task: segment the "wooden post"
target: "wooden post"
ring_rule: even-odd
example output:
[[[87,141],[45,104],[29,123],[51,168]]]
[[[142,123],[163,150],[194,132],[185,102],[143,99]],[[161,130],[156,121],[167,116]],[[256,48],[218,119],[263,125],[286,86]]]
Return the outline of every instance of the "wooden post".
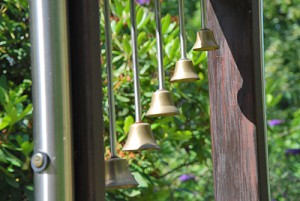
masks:
[[[209,72],[210,105],[211,109],[211,128],[213,153],[215,196],[215,201],[266,201],[270,200],[270,196],[268,183],[267,146],[265,122],[264,87],[263,64],[262,32],[261,13],[262,6],[260,0],[210,0],[207,5],[208,11],[208,27],[214,31],[216,39],[220,46],[218,51],[209,52],[208,56]]]
[[[100,34],[99,11],[99,0],[68,0],[69,16],[70,52],[71,66],[72,96],[74,148],[74,161],[75,201],[105,201],[104,171],[104,159],[103,136],[102,101],[101,68],[100,63]]]

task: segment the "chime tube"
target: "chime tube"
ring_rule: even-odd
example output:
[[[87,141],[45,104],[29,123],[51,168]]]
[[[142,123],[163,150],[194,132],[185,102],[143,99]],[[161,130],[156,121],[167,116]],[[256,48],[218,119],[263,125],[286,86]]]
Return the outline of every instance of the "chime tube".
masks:
[[[117,156],[116,141],[117,143],[116,135],[115,120],[116,122],[115,111],[115,103],[113,91],[113,79],[112,72],[113,68],[112,63],[112,41],[111,37],[110,18],[110,11],[109,0],[104,0],[104,16],[105,22],[106,50],[106,66],[107,70],[108,86],[108,92],[109,112],[109,124],[110,130],[109,128],[110,135],[111,155],[113,157],[117,157]]]
[[[161,11],[160,4],[159,0],[155,0],[155,10],[156,28],[156,38],[157,48],[158,66],[158,74],[159,88],[160,90],[164,90],[165,88],[165,72],[163,66],[163,59],[162,44],[162,40],[161,21]]]
[[[185,59],[187,58],[186,49],[186,36],[185,32],[186,32],[185,26],[185,22],[184,18],[185,20],[184,9],[184,5],[183,0],[178,0],[179,8],[179,13],[180,29],[180,37],[181,53],[181,59]]]
[[[202,29],[207,29],[206,16],[206,0],[200,0],[201,13],[201,17]]]
[[[131,29],[131,37],[133,46],[132,47],[132,53],[134,80],[134,88],[135,108],[135,120],[136,122],[140,122],[141,120],[141,109],[140,94],[140,90],[139,71],[138,60],[137,41],[137,34],[136,21],[135,4],[135,0],[130,0],[130,9]]]

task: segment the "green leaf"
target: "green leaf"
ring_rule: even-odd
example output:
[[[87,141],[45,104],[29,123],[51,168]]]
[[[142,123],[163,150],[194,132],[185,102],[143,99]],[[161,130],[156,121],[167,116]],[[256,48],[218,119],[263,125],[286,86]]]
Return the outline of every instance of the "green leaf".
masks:
[[[11,121],[11,118],[8,116],[3,117],[5,118],[0,118],[0,131],[10,125]]]
[[[192,138],[192,132],[190,130],[187,130],[183,131],[177,131],[171,135],[170,136],[172,139],[177,140],[188,140]]]
[[[22,149],[22,153],[23,151],[24,155],[29,156],[33,150],[34,145],[33,142],[24,141],[26,142],[22,143],[21,147]]]
[[[139,32],[137,39],[138,45],[139,47],[144,40],[145,40],[147,35],[146,32],[142,32],[140,34]]]
[[[131,52],[131,48],[130,41],[129,37],[125,36],[124,36],[122,41],[123,47],[125,53],[130,54]]]
[[[6,160],[12,164],[14,166],[18,167],[22,167],[22,161],[18,158],[12,154],[8,151],[4,149],[3,152],[4,152],[6,156]]]
[[[0,149],[0,162],[5,163],[7,162],[6,157],[3,151]]]
[[[171,17],[168,13],[166,16],[162,18],[162,33],[165,34],[166,34],[167,30],[168,30],[171,23]]]
[[[134,118],[131,116],[127,116],[124,121],[124,127],[123,128],[125,133],[128,133],[129,131],[130,126],[134,123]]]

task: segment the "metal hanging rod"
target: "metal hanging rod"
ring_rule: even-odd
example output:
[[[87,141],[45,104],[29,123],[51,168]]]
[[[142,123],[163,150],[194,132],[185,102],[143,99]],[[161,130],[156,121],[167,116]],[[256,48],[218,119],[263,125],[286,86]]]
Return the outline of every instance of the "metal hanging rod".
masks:
[[[137,36],[136,19],[135,4],[135,0],[130,0],[130,10],[131,28],[131,32],[132,46],[133,44],[132,51],[133,73],[134,73],[134,87],[135,107],[135,121],[137,122],[141,122],[141,109],[140,94],[140,90],[139,71],[138,59],[137,42]]]
[[[111,155],[113,157],[117,157],[117,151],[116,146],[117,140],[115,124],[116,119],[115,114],[115,102],[113,88],[113,77],[112,72],[113,68],[112,63],[112,41],[111,37],[110,16],[110,11],[109,0],[104,0],[104,12],[105,26],[105,30],[106,42],[105,40],[106,48],[106,63],[108,82],[108,92],[109,112],[109,124],[110,130],[109,128],[110,135]]]
[[[162,42],[162,38],[161,21],[161,11],[160,4],[159,0],[155,0],[155,10],[156,28],[156,36],[157,48],[158,66],[158,73],[159,89],[161,90],[165,89],[165,72],[163,66],[163,57],[162,46],[163,46]]]
[[[185,59],[187,58],[186,49],[186,38],[185,19],[184,8],[184,4],[183,0],[178,0],[179,8],[179,13],[180,29],[180,37],[181,53],[181,59]]]
[[[206,0],[200,0],[201,13],[201,17],[202,29],[207,29],[206,16]]]

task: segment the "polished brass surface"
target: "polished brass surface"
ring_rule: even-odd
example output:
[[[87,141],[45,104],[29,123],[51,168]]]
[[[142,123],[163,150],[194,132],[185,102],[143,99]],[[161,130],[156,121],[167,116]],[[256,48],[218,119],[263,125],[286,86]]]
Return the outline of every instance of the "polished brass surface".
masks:
[[[146,116],[151,117],[157,117],[174,116],[179,114],[179,112],[177,108],[175,106],[171,97],[171,95],[169,91],[165,90],[157,90],[157,91],[153,93],[151,102],[149,110],[147,112]]]
[[[113,157],[106,161],[105,162],[105,186],[107,190],[114,189],[129,188],[138,186],[137,182],[131,173],[130,174],[129,166],[126,160],[117,157]]]
[[[135,151],[144,150],[159,149],[159,147],[156,143],[152,133],[150,124],[146,123],[137,123],[139,122],[132,124],[130,127],[129,134],[126,142],[123,148],[123,151]]]
[[[196,72],[195,72],[193,64],[191,60],[187,59],[180,59],[180,60],[176,62],[175,70],[173,75],[170,81],[173,82],[189,82],[194,81],[199,79],[199,78]]]
[[[193,49],[195,51],[211,51],[219,49],[219,46],[215,40],[214,34],[212,30],[208,29],[203,29],[197,32],[196,44],[195,42]]]

